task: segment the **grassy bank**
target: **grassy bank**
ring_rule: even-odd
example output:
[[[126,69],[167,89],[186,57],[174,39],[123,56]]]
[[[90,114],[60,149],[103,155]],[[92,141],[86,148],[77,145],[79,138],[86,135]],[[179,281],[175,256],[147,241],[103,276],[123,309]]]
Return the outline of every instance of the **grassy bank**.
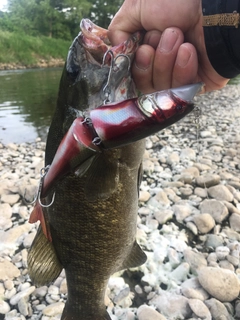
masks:
[[[71,42],[60,39],[54,39],[46,37],[35,37],[22,34],[12,33],[0,30],[0,64],[15,65],[20,65],[24,66],[29,67],[37,65],[39,61],[43,61],[43,60],[47,62],[53,59],[61,60],[65,60]]]

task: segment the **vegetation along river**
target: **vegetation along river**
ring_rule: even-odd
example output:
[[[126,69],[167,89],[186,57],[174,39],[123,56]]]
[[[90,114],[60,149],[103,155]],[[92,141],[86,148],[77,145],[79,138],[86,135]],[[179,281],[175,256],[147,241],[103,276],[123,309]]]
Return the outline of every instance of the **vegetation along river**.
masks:
[[[55,108],[62,68],[54,68],[50,69],[33,69],[13,71],[0,71],[0,142],[6,144],[11,142],[16,143],[29,142],[33,142],[37,137],[41,137],[42,141],[46,141],[47,134],[53,112]]]

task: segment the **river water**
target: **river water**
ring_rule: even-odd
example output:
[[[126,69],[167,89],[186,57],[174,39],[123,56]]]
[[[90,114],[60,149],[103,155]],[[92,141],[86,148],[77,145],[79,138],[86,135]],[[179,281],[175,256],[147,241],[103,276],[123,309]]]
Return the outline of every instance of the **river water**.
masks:
[[[7,144],[11,142],[17,143],[28,142],[33,142],[37,137],[41,137],[42,141],[46,141],[47,134],[56,103],[59,83],[62,71],[62,68],[53,68],[51,69],[35,69],[12,71],[0,71],[0,142]]]
[[[41,137],[42,141],[46,141],[47,134],[56,103],[59,83],[62,71],[62,68],[53,68],[51,69],[37,69],[13,71],[0,71],[0,142],[7,144],[11,142],[17,143],[28,142],[33,142],[37,137]],[[240,76],[231,82],[235,84],[240,82]]]

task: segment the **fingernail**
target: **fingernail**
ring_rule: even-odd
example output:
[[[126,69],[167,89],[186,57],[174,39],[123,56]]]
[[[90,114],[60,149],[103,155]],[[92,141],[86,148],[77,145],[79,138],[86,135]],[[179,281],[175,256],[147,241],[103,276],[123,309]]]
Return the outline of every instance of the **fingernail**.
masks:
[[[173,48],[178,38],[178,34],[172,29],[166,29],[163,33],[160,42],[160,51],[167,53],[171,51]]]
[[[151,64],[151,60],[148,56],[141,54],[137,54],[135,58],[135,64],[136,68],[137,68],[143,71],[147,70],[150,66]]]
[[[189,61],[191,56],[191,52],[188,49],[188,48],[183,45],[182,45],[179,50],[178,53],[176,63],[177,64],[181,67],[184,68],[187,64]]]

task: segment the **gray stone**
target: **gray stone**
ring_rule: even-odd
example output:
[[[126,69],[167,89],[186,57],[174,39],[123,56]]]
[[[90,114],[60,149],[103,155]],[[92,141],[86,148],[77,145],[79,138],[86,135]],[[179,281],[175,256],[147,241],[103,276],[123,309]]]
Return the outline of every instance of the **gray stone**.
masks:
[[[222,319],[229,320],[233,320],[233,319],[229,314],[226,308],[223,303],[222,303],[216,299],[215,298],[211,298],[211,299],[205,301],[206,306],[207,306],[211,313],[213,319],[217,319],[221,320]],[[226,318],[223,318],[224,317]]]
[[[215,222],[213,218],[210,214],[206,213],[202,213],[202,214],[195,215],[193,216],[193,220],[197,227],[200,233],[205,234],[207,233],[214,228],[215,224]]]
[[[181,288],[182,294],[186,297],[190,299],[197,299],[202,301],[206,301],[204,300],[208,299],[209,295],[202,287],[199,282],[197,278],[192,278],[187,280],[182,283]]]
[[[18,202],[20,198],[19,194],[3,194],[1,197],[1,201],[9,204],[12,205]]]
[[[170,154],[169,154],[167,158],[167,163],[172,166],[178,164],[180,160],[178,153],[174,152]]]
[[[202,175],[196,178],[196,182],[198,186],[202,187],[207,188],[217,185],[220,183],[220,177],[219,175],[211,174],[205,174],[207,175]]]
[[[178,222],[183,222],[184,219],[188,217],[191,213],[191,207],[182,205],[175,205],[171,207],[173,208],[172,209],[175,215]]]
[[[217,200],[231,202],[233,201],[233,195],[226,186],[220,184],[209,188],[208,189],[208,193],[210,196],[211,197]]]
[[[159,223],[162,224],[166,223],[167,221],[172,219],[173,215],[173,211],[169,209],[162,209],[164,210],[154,212],[154,216]]]
[[[185,261],[189,263],[191,271],[194,274],[198,274],[198,269],[199,269],[207,265],[207,262],[205,258],[201,253],[197,252],[194,251],[190,249],[187,249],[183,251],[183,253]]]
[[[231,229],[233,229],[235,231],[239,232],[240,230],[240,215],[236,213],[235,213],[231,214],[231,215],[229,220]]]
[[[206,247],[216,248],[217,247],[223,244],[223,240],[224,241],[222,236],[220,235],[212,234],[208,234],[207,237],[207,239],[205,243]]]
[[[172,293],[162,291],[160,295],[159,296],[155,296],[150,302],[151,304],[155,305],[160,312],[167,318],[174,319],[174,318],[187,319],[189,318],[191,314],[191,310],[188,303],[188,299],[186,297]]]
[[[166,320],[166,318],[158,312],[152,308],[146,305],[143,305],[139,307],[137,311],[137,315],[139,320]]]
[[[140,189],[139,196],[139,201],[143,202],[147,202],[150,198],[151,196],[149,192],[147,191],[141,191]]]
[[[205,188],[200,188],[198,187],[194,189],[194,194],[202,198],[206,198],[208,196],[207,191],[207,189]]]
[[[10,310],[10,307],[8,303],[5,301],[1,299],[0,300],[0,314],[5,315],[3,314],[7,314]]]
[[[3,281],[8,280],[12,280],[20,275],[20,272],[18,268],[11,262],[5,259],[2,261],[0,261],[0,280]]]
[[[51,317],[53,317],[57,315],[62,313],[64,307],[64,303],[62,302],[57,302],[55,303],[54,303],[50,305],[49,305],[42,310],[43,315]]]
[[[196,316],[202,319],[208,320],[212,320],[212,318],[210,312],[207,307],[201,300],[195,299],[189,299],[188,301],[189,305],[193,312]]]
[[[221,223],[228,215],[228,210],[224,204],[217,200],[211,199],[213,200],[205,199],[200,205],[200,209],[201,213],[209,213],[217,223]]]
[[[226,269],[210,267],[203,267],[198,270],[198,279],[203,288],[213,297],[221,301],[225,302],[232,301],[238,297],[240,288],[239,283],[238,277],[231,271]]]

